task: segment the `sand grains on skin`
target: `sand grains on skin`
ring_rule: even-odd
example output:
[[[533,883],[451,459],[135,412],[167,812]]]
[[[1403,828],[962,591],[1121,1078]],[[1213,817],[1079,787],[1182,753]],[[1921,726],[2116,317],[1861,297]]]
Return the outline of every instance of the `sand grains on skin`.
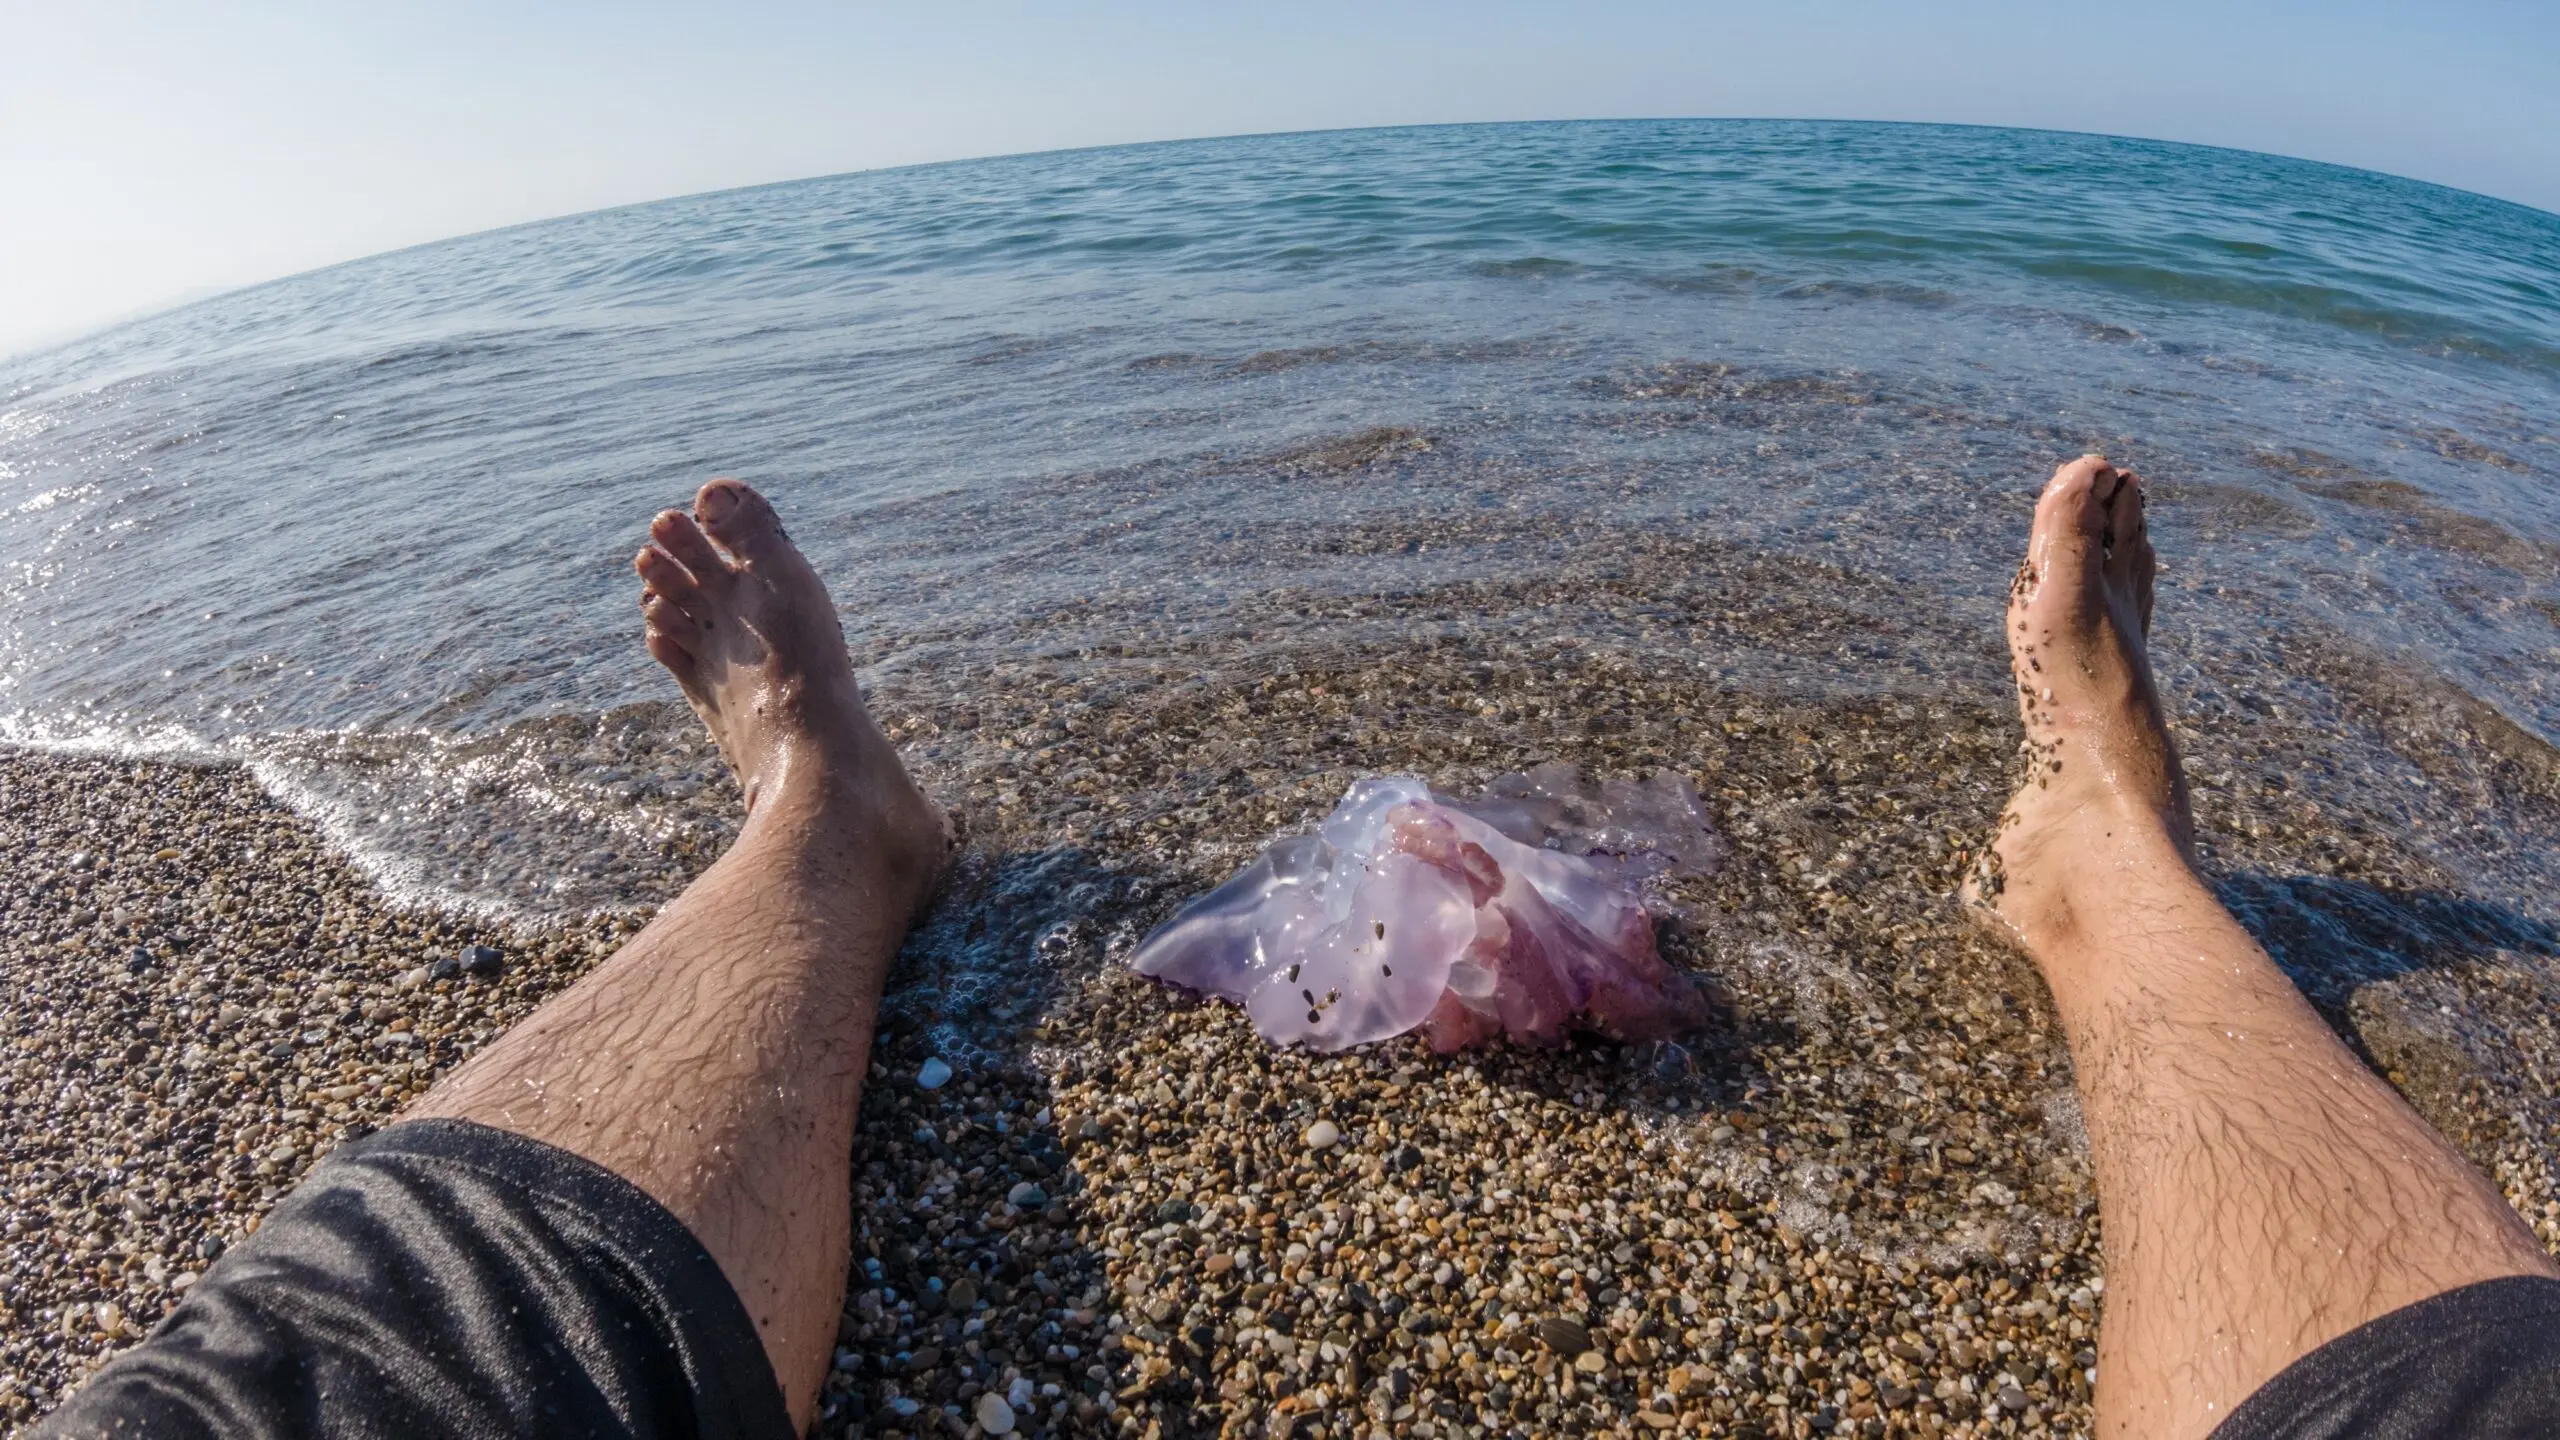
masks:
[[[2008,932],[2029,943],[2062,935],[2073,922],[2068,891],[2079,878],[2104,868],[2099,858],[2163,837],[2182,859],[2191,858],[2193,827],[2175,745],[2169,735],[2146,651],[2156,574],[2139,477],[2091,454],[2059,467],[2039,498],[2024,560],[2012,584],[2004,626],[2023,736],[2018,787],[2000,816],[1993,842],[1963,891],[1968,902],[1987,909]]]

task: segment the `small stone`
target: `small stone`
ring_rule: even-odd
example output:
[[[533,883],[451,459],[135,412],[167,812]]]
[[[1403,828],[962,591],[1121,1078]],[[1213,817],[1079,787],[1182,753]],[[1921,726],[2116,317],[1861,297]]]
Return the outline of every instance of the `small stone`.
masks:
[[[952,1067],[938,1056],[928,1059],[920,1066],[914,1082],[919,1089],[930,1091],[939,1089],[951,1079],[954,1072]]]
[[[1639,1422],[1652,1429],[1666,1431],[1675,1428],[1678,1422],[1674,1416],[1650,1409],[1638,1410],[1636,1418]]]
[[[140,974],[149,969],[154,962],[154,958],[148,950],[140,947],[133,947],[126,960],[126,968],[129,974]]]
[[[1036,1183],[1025,1181],[1013,1186],[1007,1194],[1007,1203],[1019,1209],[1028,1210],[1043,1208],[1047,1203],[1048,1197],[1044,1189]]]
[[[495,978],[502,973],[504,966],[503,954],[495,947],[483,944],[476,944],[464,948],[457,958],[462,974],[481,979]]]
[[[427,969],[427,978],[431,980],[450,980],[460,977],[461,967],[459,961],[451,957],[442,957],[430,963]]]
[[[1584,1350],[1574,1359],[1574,1368],[1582,1373],[1596,1376],[1605,1372],[1608,1367],[1608,1358],[1596,1349]]]
[[[1234,1267],[1235,1261],[1232,1253],[1218,1252],[1208,1257],[1204,1267],[1207,1273],[1213,1276],[1223,1275]]]
[[[978,1288],[974,1278],[964,1277],[950,1287],[946,1295],[947,1304],[954,1312],[966,1312],[974,1308],[978,1300]]]
[[[1998,1393],[1997,1399],[2000,1406],[2014,1413],[2024,1411],[2030,1403],[2028,1396],[2014,1384],[2002,1386]]]
[[[413,990],[426,983],[431,977],[431,969],[422,966],[407,970],[398,975],[393,982],[393,989],[404,992]]]
[[[1583,1323],[1558,1315],[1538,1321],[1535,1328],[1539,1337],[1549,1348],[1562,1355],[1575,1356],[1588,1352],[1591,1348],[1589,1331]]]
[[[1007,1402],[1018,1412],[1029,1409],[1032,1405],[1037,1392],[1033,1380],[1027,1376],[1017,1376],[1008,1387],[1006,1393]]]
[[[1012,1407],[1004,1396],[990,1392],[981,1396],[976,1405],[976,1414],[979,1424],[988,1435],[999,1435],[1011,1433],[1017,1421]]]
[[[1308,1148],[1321,1151],[1329,1148],[1338,1143],[1341,1137],[1339,1129],[1332,1121],[1320,1119],[1309,1126],[1304,1133],[1304,1143]]]

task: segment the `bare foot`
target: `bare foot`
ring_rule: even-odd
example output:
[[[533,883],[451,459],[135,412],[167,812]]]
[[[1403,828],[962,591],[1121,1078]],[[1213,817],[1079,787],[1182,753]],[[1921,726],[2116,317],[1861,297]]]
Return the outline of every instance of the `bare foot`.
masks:
[[[2070,937],[2091,905],[2073,903],[2083,886],[2109,890],[2120,867],[2191,863],[2192,824],[2177,755],[2165,725],[2146,650],[2156,564],[2144,524],[2141,481],[2097,456],[2085,456],[2058,469],[2039,500],[2027,556],[2013,584],[2006,625],[2025,736],[2026,777],[2001,817],[1999,835],[1967,891],[2039,955]]]
[[[949,838],[944,816],[914,784],[862,702],[832,601],[812,568],[788,538],[770,504],[755,489],[735,479],[715,479],[699,491],[692,516],[670,509],[654,517],[650,545],[634,559],[642,579],[647,648],[672,674],[741,782],[751,822],[780,804],[826,823],[841,822],[913,859],[922,898],[939,872]]]

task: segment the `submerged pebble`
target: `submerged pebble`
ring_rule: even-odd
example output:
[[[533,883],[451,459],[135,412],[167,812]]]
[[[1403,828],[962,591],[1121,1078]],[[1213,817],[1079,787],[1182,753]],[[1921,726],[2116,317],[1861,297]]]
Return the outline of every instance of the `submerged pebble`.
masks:
[[[926,1060],[918,1069],[915,1081],[918,1088],[929,1091],[937,1090],[950,1081],[954,1073],[952,1067],[938,1056]]]

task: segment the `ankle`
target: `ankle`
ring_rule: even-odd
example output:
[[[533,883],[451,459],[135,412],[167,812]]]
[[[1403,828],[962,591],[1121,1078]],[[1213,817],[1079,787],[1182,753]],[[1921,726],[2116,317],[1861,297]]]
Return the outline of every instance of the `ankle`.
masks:
[[[2173,816],[2112,794],[2035,826],[2031,832],[2013,831],[2000,840],[2001,882],[1996,909],[2041,966],[2052,969],[2047,957],[2078,954],[2147,923],[2139,918],[2165,908],[2182,911],[2197,898],[2213,905],[2212,894],[2194,868],[2184,835],[2175,828]]]
[[[783,843],[826,870],[833,884],[858,871],[868,876],[871,887],[909,896],[919,908],[939,880],[949,854],[949,831],[944,815],[888,753],[856,763],[830,763],[830,757],[802,755],[772,769],[740,835],[740,843]]]

